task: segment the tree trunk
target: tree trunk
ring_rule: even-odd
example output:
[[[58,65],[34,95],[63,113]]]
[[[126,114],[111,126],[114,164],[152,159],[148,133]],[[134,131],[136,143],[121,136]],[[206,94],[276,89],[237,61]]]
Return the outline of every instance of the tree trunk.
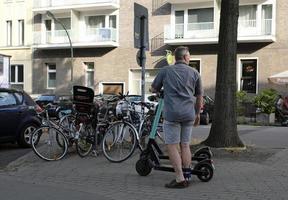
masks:
[[[217,67],[216,89],[215,98],[214,115],[209,136],[203,143],[206,145],[213,147],[243,147],[244,145],[238,135],[237,129],[236,106],[236,69],[237,47],[237,34],[239,10],[239,0],[222,0],[221,5],[220,26],[219,39],[219,43]]]

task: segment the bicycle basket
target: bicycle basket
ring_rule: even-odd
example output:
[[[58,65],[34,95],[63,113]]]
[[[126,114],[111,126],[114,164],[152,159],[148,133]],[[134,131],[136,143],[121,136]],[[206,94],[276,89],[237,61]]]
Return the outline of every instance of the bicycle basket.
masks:
[[[116,115],[118,118],[127,117],[128,117],[130,113],[129,112],[129,106],[127,101],[122,100],[118,102],[116,106]]]
[[[73,86],[73,104],[75,105],[75,109],[77,112],[90,114],[92,109],[94,108],[93,100],[94,98],[94,90],[90,88],[82,86]]]

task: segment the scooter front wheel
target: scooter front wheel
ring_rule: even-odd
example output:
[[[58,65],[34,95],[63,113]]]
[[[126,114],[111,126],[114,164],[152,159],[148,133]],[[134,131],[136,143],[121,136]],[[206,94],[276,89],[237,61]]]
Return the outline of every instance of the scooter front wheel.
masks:
[[[146,176],[150,174],[152,170],[152,167],[150,165],[149,160],[145,158],[146,159],[141,159],[136,162],[136,167],[135,165],[137,173],[141,176]]]
[[[207,163],[200,163],[202,164],[198,163],[200,164],[195,166],[195,170],[199,171],[201,173],[196,176],[202,181],[205,182],[207,182],[209,181],[213,178],[214,170],[211,164]]]

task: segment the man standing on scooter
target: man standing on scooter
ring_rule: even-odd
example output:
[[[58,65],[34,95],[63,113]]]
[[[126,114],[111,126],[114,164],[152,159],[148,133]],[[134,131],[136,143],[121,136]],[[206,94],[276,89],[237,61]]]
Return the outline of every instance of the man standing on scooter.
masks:
[[[200,124],[200,111],[203,99],[202,94],[203,96],[202,84],[200,75],[196,70],[189,66],[190,55],[188,47],[181,46],[175,49],[174,54],[176,60],[175,65],[165,67],[161,69],[152,84],[151,92],[159,92],[163,86],[164,88],[164,108],[163,110],[164,122],[163,126],[165,143],[167,147],[169,158],[176,174],[176,178],[164,186],[168,188],[185,188],[189,185],[183,174],[182,168],[189,168],[191,165],[191,155],[190,144],[193,125],[196,126]],[[180,143],[181,154],[178,149]]]

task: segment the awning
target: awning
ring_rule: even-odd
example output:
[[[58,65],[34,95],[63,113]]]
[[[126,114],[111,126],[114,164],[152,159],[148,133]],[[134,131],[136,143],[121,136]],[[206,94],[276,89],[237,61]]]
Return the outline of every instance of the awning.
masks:
[[[288,71],[284,71],[284,72],[279,73],[271,76],[268,78],[269,82],[274,83],[280,85],[286,85],[287,87],[288,83]]]

